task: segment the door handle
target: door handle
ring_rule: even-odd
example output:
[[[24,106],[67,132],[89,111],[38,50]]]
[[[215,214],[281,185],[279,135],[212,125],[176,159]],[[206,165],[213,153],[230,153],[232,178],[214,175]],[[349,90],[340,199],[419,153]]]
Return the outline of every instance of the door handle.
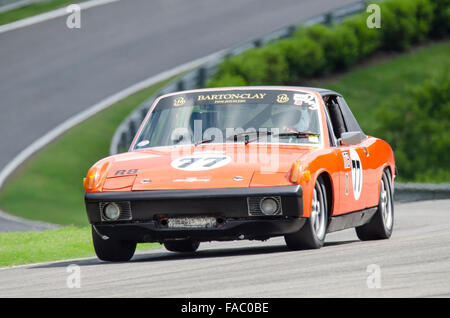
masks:
[[[370,155],[368,150],[367,147],[362,147],[363,150],[367,158],[368,156],[369,158],[369,154]]]

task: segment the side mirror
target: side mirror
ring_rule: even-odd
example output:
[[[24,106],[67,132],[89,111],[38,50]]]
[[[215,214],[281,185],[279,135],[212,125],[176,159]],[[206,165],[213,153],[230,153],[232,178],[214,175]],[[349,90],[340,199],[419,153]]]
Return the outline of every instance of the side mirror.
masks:
[[[351,132],[344,132],[341,134],[341,138],[339,138],[339,141],[341,145],[345,145],[348,146],[358,144],[362,142],[364,138],[363,134],[359,131],[355,131]]]

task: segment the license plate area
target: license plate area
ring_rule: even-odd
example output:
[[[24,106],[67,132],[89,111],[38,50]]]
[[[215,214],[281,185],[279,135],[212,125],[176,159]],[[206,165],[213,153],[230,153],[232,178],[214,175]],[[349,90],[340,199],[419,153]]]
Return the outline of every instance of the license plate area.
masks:
[[[175,218],[168,218],[167,223],[167,227],[170,228],[176,228],[201,229],[213,228],[217,226],[217,221],[215,217],[177,217]]]

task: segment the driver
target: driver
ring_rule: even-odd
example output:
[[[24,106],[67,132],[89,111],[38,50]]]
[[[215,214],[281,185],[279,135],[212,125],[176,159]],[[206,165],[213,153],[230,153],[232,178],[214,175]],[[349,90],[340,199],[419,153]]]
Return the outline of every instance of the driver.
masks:
[[[307,105],[297,106],[277,105],[272,108],[271,120],[274,128],[275,127],[288,132],[308,132],[311,128],[312,111]]]

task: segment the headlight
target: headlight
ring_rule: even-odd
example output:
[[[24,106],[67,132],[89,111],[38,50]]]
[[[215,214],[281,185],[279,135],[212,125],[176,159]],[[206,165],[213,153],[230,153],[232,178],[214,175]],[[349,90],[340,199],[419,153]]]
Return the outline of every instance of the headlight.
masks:
[[[265,198],[261,200],[260,204],[260,208],[262,212],[266,215],[274,215],[278,212],[279,208],[279,204],[278,201],[273,198]]]
[[[113,203],[108,203],[104,208],[103,210],[103,214],[106,220],[116,220],[119,218],[120,214],[120,209],[117,204]]]

